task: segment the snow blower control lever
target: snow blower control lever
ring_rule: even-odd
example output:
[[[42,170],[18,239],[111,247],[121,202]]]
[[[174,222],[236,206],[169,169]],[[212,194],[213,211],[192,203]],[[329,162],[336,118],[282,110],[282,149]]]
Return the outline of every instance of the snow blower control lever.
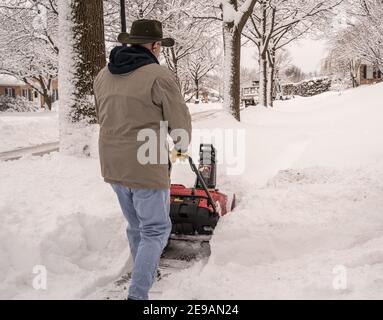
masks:
[[[193,160],[189,155],[188,158],[192,171],[195,172],[197,177],[196,182],[196,187],[200,186],[201,185],[203,190],[205,191],[209,201],[209,203],[212,207],[214,211],[214,213],[217,213],[217,210],[214,202],[209,191],[203,176],[202,175],[200,171],[201,167],[201,163],[200,162],[200,167],[198,170],[197,168],[193,161]]]

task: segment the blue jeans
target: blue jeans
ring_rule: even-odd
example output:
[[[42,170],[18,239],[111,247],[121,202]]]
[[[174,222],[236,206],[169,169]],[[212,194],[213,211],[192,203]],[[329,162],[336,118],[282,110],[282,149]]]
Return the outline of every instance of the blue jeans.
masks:
[[[132,189],[119,184],[112,184],[112,188],[116,193],[123,213],[128,222],[127,234],[131,252],[134,263],[131,285],[129,289],[128,298],[140,300],[147,300],[149,291],[154,281],[161,254],[167,243],[171,230],[172,225],[169,214],[170,206],[170,189]]]

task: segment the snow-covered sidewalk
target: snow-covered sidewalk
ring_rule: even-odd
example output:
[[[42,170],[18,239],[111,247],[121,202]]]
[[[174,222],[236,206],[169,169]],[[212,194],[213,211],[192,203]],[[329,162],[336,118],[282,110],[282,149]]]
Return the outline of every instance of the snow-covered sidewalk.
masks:
[[[41,144],[55,142],[59,140],[58,119],[58,113],[53,111],[51,112],[0,112],[0,153],[25,147],[29,147]]]
[[[216,111],[194,123],[194,129],[234,128],[245,129],[246,136],[243,174],[227,177],[224,165],[219,167],[218,185],[223,191],[236,191],[239,201],[234,212],[221,220],[211,243],[212,254],[207,265],[197,264],[192,268],[173,275],[158,283],[163,299],[195,298],[199,299],[266,298],[381,298],[383,293],[383,214],[383,109],[381,103],[383,96],[383,84],[346,91],[341,95],[330,93],[311,98],[299,98],[285,102],[279,102],[273,111],[252,106],[242,113],[242,122],[238,123],[215,106]],[[54,153],[41,158],[29,157],[13,162],[0,162],[0,271],[0,298],[69,298],[82,299],[117,277],[123,269],[129,255],[125,233],[125,224],[113,191],[101,178],[98,159],[79,159]],[[47,268],[47,290],[38,291],[32,288],[33,269],[38,264]],[[174,168],[174,182],[192,183],[194,175],[181,165]],[[345,273],[347,281],[346,290],[334,290],[333,282]],[[193,109],[194,113],[209,111],[204,105],[202,110]]]

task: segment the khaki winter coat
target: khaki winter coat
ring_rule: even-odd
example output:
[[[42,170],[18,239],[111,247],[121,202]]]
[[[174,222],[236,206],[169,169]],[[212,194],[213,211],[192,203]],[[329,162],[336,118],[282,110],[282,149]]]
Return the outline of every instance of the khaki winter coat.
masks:
[[[107,67],[100,71],[94,82],[94,88],[96,104],[96,114],[100,125],[99,146],[99,151],[102,175],[107,183],[120,183],[130,188],[166,189],[170,187],[170,168],[168,155],[166,151],[166,159],[160,157],[161,148],[157,148],[155,159],[148,164],[138,160],[138,151],[149,145],[147,141],[138,141],[138,134],[147,135],[145,129],[151,129],[151,133],[155,133],[154,145],[160,146],[160,121],[168,121],[168,130],[181,129],[185,130],[190,138],[191,134],[191,117],[174,76],[170,70],[157,64],[149,64],[126,74],[117,75],[110,73]],[[185,140],[176,144],[177,149],[188,149]]]

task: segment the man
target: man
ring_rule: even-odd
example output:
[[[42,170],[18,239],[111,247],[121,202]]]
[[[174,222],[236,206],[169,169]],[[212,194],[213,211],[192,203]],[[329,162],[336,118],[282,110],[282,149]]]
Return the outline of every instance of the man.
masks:
[[[108,66],[101,70],[94,83],[94,90],[96,102],[96,112],[100,126],[99,147],[101,169],[105,182],[110,183],[116,193],[124,215],[128,222],[127,234],[134,263],[131,285],[129,289],[128,299],[148,299],[148,293],[153,283],[161,254],[167,243],[171,230],[171,223],[169,215],[170,201],[170,189],[169,156],[166,144],[166,161],[159,161],[164,158],[159,146],[164,143],[159,135],[166,120],[166,133],[176,130],[185,132],[188,138],[191,134],[191,117],[173,74],[170,70],[159,65],[158,59],[160,55],[161,45],[169,47],[174,45],[174,40],[170,38],[163,38],[161,22],[153,20],[139,20],[133,22],[130,34],[121,33],[117,39],[124,45],[112,49]],[[189,139],[179,139],[173,135],[176,149],[181,153],[188,149]],[[149,142],[149,153],[155,149],[149,157],[151,161],[147,161],[147,153],[141,150]]]

